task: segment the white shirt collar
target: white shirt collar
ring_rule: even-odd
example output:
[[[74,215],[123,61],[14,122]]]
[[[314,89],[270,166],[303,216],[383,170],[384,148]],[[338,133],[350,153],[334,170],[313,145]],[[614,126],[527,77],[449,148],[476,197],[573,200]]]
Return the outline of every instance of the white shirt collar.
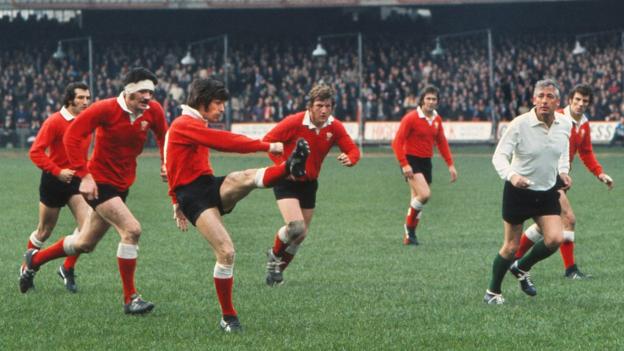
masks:
[[[309,111],[306,111],[303,120],[302,124],[306,126],[310,129],[317,129],[317,127],[311,122],[310,115]],[[327,126],[331,125],[335,118],[331,115],[330,115],[325,123],[319,128],[318,127],[319,130]]]
[[[129,110],[125,101],[124,92],[121,92],[119,96],[117,97],[117,101],[120,106],[123,110],[129,114],[132,123],[133,122],[142,116],[143,112],[139,114],[135,114],[130,110]],[[148,110],[149,108],[149,104],[147,108]]]
[[[420,119],[421,118],[429,119],[425,114],[423,110],[422,110],[420,106],[418,106],[417,108],[417,112]],[[438,116],[438,114],[437,110],[433,110],[433,116],[431,119],[431,120]]]
[[[180,106],[182,110],[182,114],[185,115],[204,121],[204,119],[199,111],[187,105],[183,104]]]
[[[583,124],[588,122],[588,119],[586,115],[584,113],[581,118],[578,122],[573,118],[571,112],[570,107],[569,105],[565,107],[563,111],[565,115],[569,117],[574,125],[583,125]]]
[[[67,110],[65,106],[63,106],[60,111],[60,113],[64,119],[68,121],[72,121],[75,117]]]
[[[545,122],[538,119],[536,112],[536,108],[535,107],[530,110],[531,126],[536,126],[541,124],[545,124]],[[555,112],[555,118],[553,122],[555,124],[559,124],[562,114]]]

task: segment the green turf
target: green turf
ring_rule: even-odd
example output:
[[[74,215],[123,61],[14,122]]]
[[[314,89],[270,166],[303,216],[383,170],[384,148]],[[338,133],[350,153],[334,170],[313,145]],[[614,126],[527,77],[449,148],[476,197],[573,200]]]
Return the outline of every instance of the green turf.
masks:
[[[140,158],[138,180],[131,190],[128,205],[143,226],[136,284],[143,296],[158,305],[152,314],[144,317],[128,317],[122,313],[120,280],[116,265],[117,234],[111,230],[94,253],[81,257],[76,268],[80,292],[74,296],[66,292],[55,272],[61,260],[45,265],[36,276],[36,291],[21,295],[17,286],[17,270],[29,235],[36,225],[39,173],[23,152],[2,152],[0,158],[2,218],[0,256],[1,263],[0,350],[105,350],[288,350],[623,350],[622,317],[624,282],[621,247],[624,200],[624,152],[619,149],[597,149],[598,157],[617,185],[610,193],[576,161],[572,175],[575,185],[569,195],[577,215],[577,254],[579,266],[595,276],[592,281],[566,281],[558,254],[533,268],[533,276],[540,293],[534,298],[526,297],[508,275],[502,288],[508,303],[503,306],[485,306],[481,300],[488,283],[492,260],[502,242],[500,211],[502,184],[490,163],[491,147],[454,147],[459,179],[456,184],[448,184],[448,172],[439,158],[435,157],[431,199],[424,212],[419,229],[420,247],[405,247],[401,244],[402,224],[409,198],[407,186],[400,177],[397,163],[387,150],[370,151],[356,168],[341,168],[332,155],[326,160],[320,181],[317,209],[308,238],[285,275],[286,284],[274,289],[264,285],[265,252],[282,222],[270,190],[258,190],[242,201],[225,221],[237,248],[235,275],[235,303],[245,330],[241,335],[223,335],[218,328],[219,310],[212,280],[214,260],[209,247],[194,229],[185,234],[175,229],[165,185],[158,180],[158,159],[151,157]],[[218,154],[212,160],[218,173],[258,166],[268,163],[264,156],[229,157]],[[73,229],[71,214],[65,209],[50,243]]]

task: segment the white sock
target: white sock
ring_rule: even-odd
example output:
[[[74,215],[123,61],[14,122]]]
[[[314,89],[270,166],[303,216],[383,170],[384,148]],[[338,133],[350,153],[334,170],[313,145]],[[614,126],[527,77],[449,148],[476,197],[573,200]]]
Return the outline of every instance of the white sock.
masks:
[[[216,262],[214,267],[213,276],[214,278],[221,279],[228,279],[233,277],[233,265],[226,265]]]
[[[43,246],[44,242],[37,239],[36,235],[38,231],[36,230],[32,232],[29,238],[30,242],[35,246],[38,248],[40,248]]]
[[[541,240],[542,240],[543,236],[542,233],[540,233],[536,224],[534,224],[530,226],[530,227],[526,229],[525,234],[527,238],[531,241],[535,243]]]
[[[413,197],[410,202],[410,206],[416,210],[420,211],[424,208],[424,204],[423,204],[415,198],[417,197]]]
[[[138,245],[133,244],[129,244],[119,243],[117,252],[117,256],[118,258],[127,259],[136,259],[138,256],[138,252],[139,248]]]
[[[76,235],[69,235],[64,238],[63,245],[64,252],[69,256],[72,256],[77,254],[76,249],[74,243],[76,239]]]
[[[265,167],[266,168],[262,168],[258,169],[255,175],[254,182],[256,185],[256,186],[260,188],[264,188],[265,186],[265,184],[263,182],[264,175],[267,168]]]
[[[288,238],[287,232],[287,228],[286,226],[282,226],[278,231],[278,237],[283,243],[287,243],[289,239]]]

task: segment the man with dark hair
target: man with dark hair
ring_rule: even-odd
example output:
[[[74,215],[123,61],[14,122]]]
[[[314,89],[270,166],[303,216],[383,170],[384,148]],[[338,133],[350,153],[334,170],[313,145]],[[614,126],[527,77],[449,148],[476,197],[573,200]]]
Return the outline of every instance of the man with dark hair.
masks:
[[[300,246],[305,239],[314,213],[319,174],[324,160],[333,145],[337,145],[341,151],[337,159],[343,166],[350,167],[354,166],[360,159],[360,152],[340,121],[331,114],[335,105],[335,89],[322,83],[313,87],[309,93],[307,110],[286,117],[280,122],[262,139],[267,142],[284,142],[285,155],[295,149],[300,139],[306,140],[310,144],[311,154],[305,165],[306,173],[305,177],[289,177],[279,182],[273,189],[278,206],[285,224],[275,234],[273,247],[267,251],[267,270],[266,283],[270,286],[278,285],[283,283],[283,272],[293,259]],[[284,156],[270,155],[274,162],[278,164],[284,161]]]
[[[537,291],[530,278],[529,270],[536,264],[556,252],[563,239],[563,227],[560,215],[561,211],[557,183],[557,173],[561,179],[565,188],[571,187],[572,180],[569,176],[569,140],[572,124],[568,118],[556,112],[560,101],[560,95],[557,83],[549,78],[536,82],[533,94],[533,103],[535,107],[528,112],[515,118],[509,125],[499,142],[492,158],[492,162],[499,175],[505,182],[503,196],[502,214],[504,227],[504,242],[493,262],[491,280],[483,301],[488,304],[504,304],[504,299],[501,292],[502,281],[508,269],[519,281],[521,290],[529,296],[535,296]],[[524,222],[531,217],[543,230],[544,240],[537,243],[524,257],[514,262],[514,254],[517,250]]]
[[[91,97],[88,86],[80,81],[70,84],[66,87],[61,110],[48,117],[44,122],[30,150],[29,154],[32,161],[42,171],[39,189],[40,198],[39,209],[39,222],[36,230],[31,233],[27,245],[27,249],[41,249],[45,241],[50,237],[59,217],[61,208],[68,205],[76,221],[75,235],[79,232],[90,212],[90,208],[79,192],[80,179],[75,176],[75,170],[70,168],[70,164],[63,143],[63,136],[70,125],[78,114],[88,107]],[[77,292],[74,270],[78,255],[67,257],[58,270],[58,274],[63,279],[66,289],[73,293]],[[84,149],[88,149],[91,139],[91,135],[83,139]],[[85,152],[84,157],[88,157]]]
[[[136,159],[142,151],[150,128],[154,133],[160,149],[162,160],[165,133],[167,128],[164,112],[160,104],[152,99],[157,80],[154,74],[145,68],[132,68],[124,80],[124,90],[118,97],[98,101],[81,113],[66,132],[64,142],[71,169],[75,169],[75,175],[82,178],[79,189],[89,204],[94,210],[89,217],[85,226],[78,235],[71,235],[63,238],[48,248],[40,251],[32,248],[25,253],[25,266],[20,275],[20,289],[24,294],[32,287],[35,273],[41,265],[55,258],[92,251],[111,226],[115,227],[121,238],[117,252],[117,259],[124,292],[124,313],[129,314],[141,314],[150,312],[154,307],[153,303],[143,300],[135,288],[134,275],[136,268],[138,253],[138,244],[141,233],[140,224],[125,204],[129,189],[136,179]],[[95,147],[91,159],[87,162],[85,156],[86,148],[82,141],[94,132],[96,130]],[[165,173],[163,164],[161,168],[161,177]]]
[[[213,274],[214,282],[222,312],[222,318],[219,325],[225,332],[234,332],[242,329],[232,299],[234,255],[234,245],[222,221],[222,216],[231,212],[236,204],[254,189],[268,187],[290,174],[301,176],[305,175],[305,163],[309,152],[307,144],[303,139],[299,142],[287,161],[271,167],[233,172],[224,177],[215,177],[209,158],[209,148],[230,152],[245,153],[264,151],[277,155],[283,153],[283,144],[279,142],[270,143],[252,139],[233,133],[209,128],[207,123],[219,121],[224,111],[224,106],[230,95],[222,82],[212,79],[198,79],[192,82],[187,105],[182,105],[182,115],[175,119],[167,133],[165,151],[169,193],[173,201],[174,216],[177,226],[185,232],[188,227],[187,221],[191,222],[211,245],[216,258]]]
[[[570,137],[569,160],[571,165],[577,151],[586,168],[611,190],[614,184],[612,178],[603,172],[602,167],[595,157],[592,146],[589,121],[585,113],[593,101],[593,93],[591,87],[587,85],[577,85],[570,93],[568,97],[569,105],[557,112],[564,114],[573,124]],[[571,279],[578,280],[588,277],[580,271],[575,262],[574,251],[575,230],[576,218],[566,193],[567,189],[563,189],[563,183],[558,178],[559,194],[559,200],[561,207],[561,215],[564,227],[563,236],[563,242],[560,247],[560,252],[563,260],[565,271],[564,276]],[[533,224],[521,235],[519,248],[515,255],[518,260],[532,247],[534,243],[542,239],[541,229],[537,224]]]
[[[419,245],[416,235],[416,229],[422,216],[422,212],[431,195],[430,185],[432,181],[432,165],[433,149],[435,145],[448,167],[451,182],[455,182],[458,176],[444,131],[442,123],[442,118],[436,110],[439,103],[439,89],[434,86],[425,86],[420,95],[417,109],[409,112],[403,117],[392,144],[393,150],[401,168],[402,174],[410,189],[410,201],[404,225],[403,245]]]

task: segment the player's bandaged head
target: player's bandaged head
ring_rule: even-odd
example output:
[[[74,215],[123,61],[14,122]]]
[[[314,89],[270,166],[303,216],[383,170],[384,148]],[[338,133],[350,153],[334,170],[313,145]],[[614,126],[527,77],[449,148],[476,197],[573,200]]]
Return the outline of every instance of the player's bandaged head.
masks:
[[[152,72],[145,68],[141,67],[135,67],[130,70],[123,80],[124,92],[126,94],[131,94],[143,90],[148,90],[153,92],[158,81],[156,77]]]
[[[153,92],[155,90],[155,86],[153,82],[150,80],[144,80],[134,83],[130,83],[124,86],[124,91],[126,95],[127,95],[141,91],[148,90]]]

